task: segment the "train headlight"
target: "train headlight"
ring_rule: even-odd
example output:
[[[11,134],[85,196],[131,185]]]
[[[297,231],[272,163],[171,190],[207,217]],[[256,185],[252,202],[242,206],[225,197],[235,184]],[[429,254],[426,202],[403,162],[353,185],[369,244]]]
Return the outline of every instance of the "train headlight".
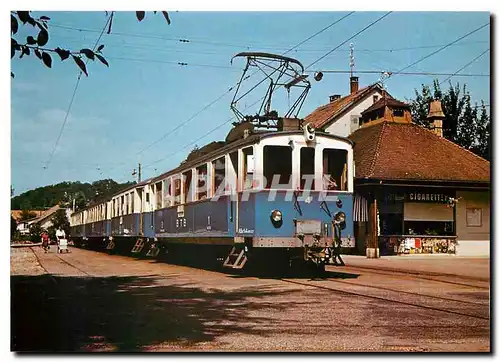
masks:
[[[282,223],[282,212],[278,210],[273,210],[271,213],[270,217],[271,221],[276,228],[277,228],[281,227]]]

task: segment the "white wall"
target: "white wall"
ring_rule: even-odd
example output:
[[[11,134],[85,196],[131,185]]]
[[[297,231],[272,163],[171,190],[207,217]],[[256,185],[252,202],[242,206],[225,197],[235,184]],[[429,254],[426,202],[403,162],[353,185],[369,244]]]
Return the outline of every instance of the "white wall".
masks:
[[[457,236],[458,245],[457,246],[457,254],[464,256],[488,256],[490,245],[490,193],[487,191],[457,191],[457,197],[461,198],[458,203],[456,208]],[[472,208],[481,209],[481,226],[467,226],[467,209]]]
[[[379,99],[381,98],[381,93],[375,89],[358,102],[355,106],[345,113],[333,123],[325,129],[328,132],[340,136],[345,137],[349,136],[352,132],[351,131],[351,116],[359,116],[361,119],[361,113],[368,108],[373,104],[373,95],[378,95]]]

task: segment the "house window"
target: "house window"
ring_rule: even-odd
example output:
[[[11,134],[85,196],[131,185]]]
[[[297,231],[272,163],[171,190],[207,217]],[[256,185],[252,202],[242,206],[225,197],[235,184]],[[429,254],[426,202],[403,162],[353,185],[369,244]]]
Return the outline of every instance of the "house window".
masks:
[[[350,131],[351,133],[358,129],[359,127],[359,122],[360,116],[356,115],[351,115],[351,120]]]
[[[467,227],[481,227],[482,225],[482,209],[480,208],[467,208],[466,211],[466,221]]]
[[[404,110],[400,108],[395,108],[393,111],[393,116],[399,117],[403,117],[404,113]]]
[[[379,97],[378,95],[373,95],[373,103],[376,103],[378,101]]]

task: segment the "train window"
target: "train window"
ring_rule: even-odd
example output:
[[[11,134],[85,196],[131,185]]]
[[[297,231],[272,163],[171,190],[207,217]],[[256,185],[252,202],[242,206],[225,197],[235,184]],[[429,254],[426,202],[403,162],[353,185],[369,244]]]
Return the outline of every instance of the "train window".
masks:
[[[202,200],[207,198],[208,192],[208,183],[207,164],[203,164],[205,165],[200,166],[196,169],[197,181],[197,195],[196,199],[198,200]]]
[[[222,157],[212,162],[213,173],[213,194],[215,195],[219,195],[224,193],[225,186],[224,181],[225,183],[225,157]]]
[[[131,207],[131,213],[134,213],[135,212],[134,208],[134,204],[135,192],[133,192],[129,195],[131,195],[131,203],[130,201]]]
[[[243,189],[251,189],[253,185],[253,180],[254,170],[255,166],[254,159],[253,147],[249,147],[242,150],[243,156]]]
[[[337,149],[323,149],[323,190],[332,190],[347,191],[348,184],[347,179],[347,150]]]
[[[310,190],[314,190],[314,178],[315,156],[315,149],[311,147],[302,147],[300,150],[300,189],[305,190],[303,189]]]
[[[182,173],[183,185],[183,190],[182,203],[192,202],[192,193],[191,195],[192,189],[192,172],[190,169],[189,171]]]
[[[156,209],[161,209],[162,207],[162,184],[161,182],[157,182],[155,187]]]
[[[181,180],[178,175],[173,177],[174,199],[174,205],[178,205],[181,204],[181,184],[182,186]]]
[[[292,151],[291,147],[285,146],[264,146],[263,168],[263,172],[266,188],[291,188],[290,182],[292,171]],[[275,178],[275,183],[273,186],[273,178]],[[277,181],[280,185],[276,184]]]
[[[228,176],[228,180],[231,186],[230,191],[235,192],[237,188],[236,186],[238,173],[239,166],[238,157],[238,151],[234,152],[230,153],[229,157],[230,161],[230,168],[229,168],[231,171]]]
[[[121,207],[121,215],[124,215],[125,213],[125,196],[123,195],[122,194],[120,203]]]

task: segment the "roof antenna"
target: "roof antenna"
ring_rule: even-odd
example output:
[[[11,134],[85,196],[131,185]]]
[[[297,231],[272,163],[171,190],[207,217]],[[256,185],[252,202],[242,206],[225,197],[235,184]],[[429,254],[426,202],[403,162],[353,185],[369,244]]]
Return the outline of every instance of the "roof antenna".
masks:
[[[350,77],[354,76],[353,75],[353,70],[355,65],[354,50],[354,44],[352,43],[351,42],[349,46],[350,48],[349,62],[350,70]]]
[[[378,80],[382,87],[382,95],[384,103],[384,119],[385,117],[385,110],[387,105],[386,94],[386,89],[385,80],[389,78],[392,74],[392,72],[390,72],[384,71],[381,75],[379,79],[380,80]]]

